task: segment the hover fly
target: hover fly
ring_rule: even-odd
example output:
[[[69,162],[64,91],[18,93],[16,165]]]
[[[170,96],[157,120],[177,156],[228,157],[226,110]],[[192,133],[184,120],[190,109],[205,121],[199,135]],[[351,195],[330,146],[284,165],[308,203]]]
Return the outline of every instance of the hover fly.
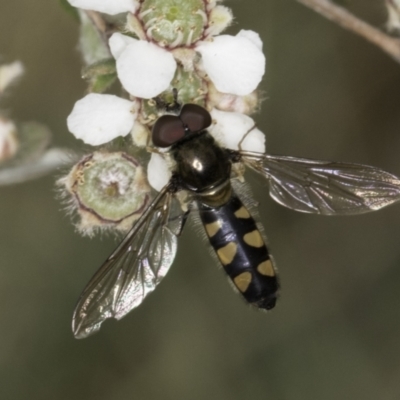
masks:
[[[261,174],[268,182],[271,197],[280,204],[297,211],[328,215],[356,214],[379,209],[400,199],[400,179],[386,172],[369,166],[356,164],[320,161],[221,148],[207,130],[212,122],[211,115],[206,109],[194,104],[186,104],[174,115],[164,115],[156,121],[152,131],[153,145],[159,148],[167,148],[176,165],[170,180],[153,200],[120,244],[93,277],[84,290],[75,309],[72,326],[75,337],[84,338],[100,329],[102,322],[108,318],[120,319],[140,304],[148,294],[152,292],[169,270],[177,250],[177,239],[183,228],[187,213],[177,212],[177,193],[183,191],[189,195],[191,208],[197,209],[208,239],[225,271],[245,300],[256,307],[267,310],[275,307],[279,286],[275,267],[264,240],[249,210],[242,202],[232,186],[231,179],[234,164],[241,163]]]

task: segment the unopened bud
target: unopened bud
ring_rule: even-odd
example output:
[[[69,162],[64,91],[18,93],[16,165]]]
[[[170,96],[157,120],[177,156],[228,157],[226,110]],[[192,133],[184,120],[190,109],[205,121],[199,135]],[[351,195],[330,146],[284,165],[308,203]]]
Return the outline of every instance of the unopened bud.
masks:
[[[60,180],[59,184],[63,186],[72,197],[72,206],[78,213],[80,217],[78,228],[82,233],[92,235],[96,230],[111,229],[125,231],[131,228],[133,222],[140,216],[149,203],[149,196],[150,188],[147,182],[143,169],[133,157],[123,152],[108,153],[104,152],[96,152],[87,156],[74,166],[68,175]]]
[[[208,23],[208,15],[204,0],[145,0],[141,3],[141,7],[138,11],[137,15],[143,26],[148,40],[153,40],[163,47],[173,48],[179,46],[189,46],[200,39],[204,34],[204,30]]]

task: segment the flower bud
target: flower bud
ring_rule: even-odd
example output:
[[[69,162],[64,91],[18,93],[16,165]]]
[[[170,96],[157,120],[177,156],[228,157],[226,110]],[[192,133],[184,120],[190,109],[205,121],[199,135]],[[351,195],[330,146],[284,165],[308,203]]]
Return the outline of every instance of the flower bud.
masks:
[[[146,0],[141,3],[141,7],[138,11],[138,17],[142,22],[148,40],[153,40],[161,46],[172,48],[183,45],[189,46],[202,38],[204,34],[204,30],[208,23],[208,16],[206,6],[203,0]]]
[[[59,184],[63,186],[72,197],[72,208],[76,210],[80,218],[78,229],[84,234],[92,235],[98,229],[112,229],[124,231],[129,230],[133,223],[142,213],[148,205],[150,189],[143,169],[135,159],[126,153],[122,152],[95,152],[83,158],[78,164],[76,164],[68,175],[60,180]]]

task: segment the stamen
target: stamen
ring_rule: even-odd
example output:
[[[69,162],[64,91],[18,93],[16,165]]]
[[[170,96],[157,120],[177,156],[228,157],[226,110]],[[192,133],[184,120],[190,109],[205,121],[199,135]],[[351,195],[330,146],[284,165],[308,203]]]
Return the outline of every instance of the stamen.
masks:
[[[194,32],[194,28],[191,28],[191,29],[189,33],[188,37],[186,41],[186,46],[190,46],[192,43],[193,36]]]
[[[192,102],[196,104],[201,101],[204,100],[204,96],[200,95],[202,96],[199,96],[195,98],[194,98]]]
[[[148,27],[152,25],[157,23],[160,19],[160,17],[156,17],[152,18],[146,22],[144,26],[146,30],[147,28],[148,30]]]
[[[177,37],[170,45],[170,47],[175,47],[181,45],[183,41],[183,32],[181,28],[180,27],[176,30],[177,32]]]
[[[215,36],[218,32],[218,28],[216,27],[215,23],[211,21],[208,27],[205,32],[205,37]]]
[[[203,20],[203,25],[206,25],[208,20],[208,16],[207,15],[203,10],[199,9],[197,11],[192,14],[197,14],[201,16]]]
[[[214,0],[206,0],[207,6],[207,10],[211,10],[216,7],[216,1]]]
[[[241,146],[243,142],[250,132],[252,132],[255,128],[256,130],[256,124],[254,124],[244,135],[238,144],[238,147],[240,151],[242,151],[242,147]]]
[[[142,19],[143,19],[143,17],[150,13],[155,11],[155,7],[153,7],[155,6],[151,7],[147,10],[142,12],[142,13],[139,14],[139,18]]]
[[[147,29],[146,33],[147,37],[151,40],[153,40],[153,38],[152,31],[155,30],[157,31],[157,29],[158,31],[157,26],[154,25]]]
[[[154,114],[150,114],[150,115],[146,117],[146,118],[141,121],[142,124],[145,125],[153,123],[157,118]]]

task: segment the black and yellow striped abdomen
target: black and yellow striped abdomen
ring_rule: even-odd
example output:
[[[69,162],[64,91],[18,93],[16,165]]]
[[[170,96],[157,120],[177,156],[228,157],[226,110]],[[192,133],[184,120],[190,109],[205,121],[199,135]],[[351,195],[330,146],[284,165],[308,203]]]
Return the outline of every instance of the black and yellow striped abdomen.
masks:
[[[275,306],[279,286],[276,274],[266,246],[253,218],[237,196],[233,193],[229,201],[220,207],[208,207],[199,201],[199,208],[200,216],[211,244],[215,250],[218,257],[225,270],[237,288],[248,302],[260,308],[270,309]]]

